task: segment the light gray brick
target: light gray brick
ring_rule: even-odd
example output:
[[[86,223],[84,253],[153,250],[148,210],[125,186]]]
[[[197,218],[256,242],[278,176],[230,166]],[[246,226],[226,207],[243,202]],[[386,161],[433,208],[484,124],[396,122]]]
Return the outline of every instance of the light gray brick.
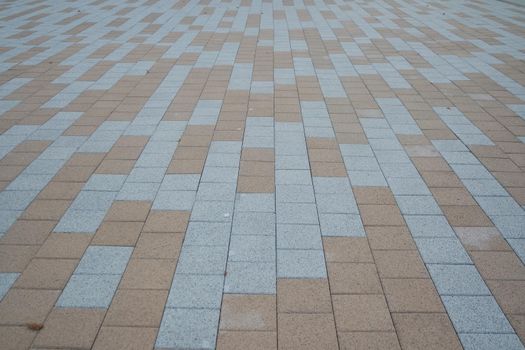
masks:
[[[55,228],[53,232],[90,233],[94,233],[98,228],[102,222],[106,214],[106,211],[96,211],[74,210],[68,209]]]
[[[187,245],[218,246],[228,246],[230,237],[231,225],[230,223],[213,222],[189,222],[183,243]]]
[[[277,223],[302,224],[318,224],[317,208],[316,208],[315,204],[305,203],[282,203],[278,202],[277,205]]]
[[[404,217],[407,224],[413,237],[456,237],[451,227],[445,217],[441,215],[405,215]]]
[[[196,201],[193,207],[190,219],[192,221],[203,221],[226,222],[230,222],[232,219],[233,206],[233,202],[223,201]]]
[[[470,334],[462,333],[458,335],[465,350],[495,350],[499,349],[514,350],[523,350],[524,347],[519,338],[516,334]]]
[[[224,276],[218,275],[195,275],[181,274],[177,273],[174,278],[167,301],[166,307],[197,308],[206,308],[219,309],[221,304],[224,280]]]
[[[315,199],[313,187],[309,185],[276,185],[276,201],[284,203],[314,203]]]
[[[172,308],[167,308],[164,313],[155,345],[156,348],[175,349],[214,349],[217,333],[220,310],[216,309]]]
[[[98,191],[111,191],[115,192],[120,190],[126,179],[126,175],[101,174],[93,174],[89,179],[85,186],[84,186],[83,190]]]
[[[108,308],[121,278],[121,275],[79,275],[73,274],[70,279],[57,302],[57,307],[101,308]]]
[[[229,249],[228,261],[260,262],[271,262],[275,261],[275,239],[273,236],[257,235],[232,235],[231,237]]]
[[[149,201],[153,201],[157,193],[159,187],[159,183],[125,183],[120,191],[117,196],[116,200],[134,200],[138,201],[140,200]]]
[[[18,273],[9,273],[4,272],[0,273],[0,301],[2,300],[16,280],[20,274]]]
[[[500,308],[492,296],[443,296],[442,300],[455,328],[458,333],[513,333],[513,330]]]
[[[472,263],[468,255],[462,245],[457,238],[415,238],[415,241],[424,262],[427,264],[435,263],[440,264],[470,264]]]
[[[238,172],[238,168],[228,167],[205,167],[202,176],[201,181],[206,182],[229,183],[235,183],[237,180]]]
[[[75,271],[75,274],[123,274],[133,250],[132,247],[115,246],[89,246],[86,250]]]
[[[192,207],[195,200],[196,192],[194,191],[162,191],[161,189],[158,193],[152,205],[152,209],[157,210],[173,210],[190,211]]]
[[[320,227],[317,225],[305,225],[283,224],[279,224],[277,227],[277,249],[322,249],[322,245]]]
[[[197,200],[202,201],[208,201],[212,200],[219,201],[229,201],[233,202],[235,199],[236,187],[237,183],[211,183],[201,182],[198,188],[197,195]]]
[[[234,217],[232,229],[232,235],[268,235],[275,236],[275,213],[244,212],[237,212]]]
[[[326,278],[326,270],[323,250],[291,250],[279,249],[277,252],[277,278]]]
[[[360,216],[357,214],[320,214],[320,218],[321,230],[322,236],[338,236],[357,237],[361,237],[365,236],[365,232],[362,224]]]
[[[402,214],[407,215],[442,215],[441,209],[439,207],[437,203],[432,196],[395,196],[396,200]]]
[[[254,262],[229,262],[225,282],[224,293],[261,294],[276,294],[276,267],[275,262],[268,263]]]
[[[351,191],[346,193],[338,194],[326,194],[322,193],[316,194],[316,202],[319,213],[350,213],[357,214],[358,210],[357,205]]]
[[[190,274],[213,274],[224,275],[227,255],[227,247],[223,246],[194,246],[184,245],[181,251],[177,267],[177,273]]]
[[[457,265],[435,264],[428,264],[427,267],[439,294],[442,295],[490,295],[490,292],[482,278],[474,265]]]
[[[244,212],[242,211],[257,212],[275,212],[275,195],[272,193],[238,193],[236,196],[235,211]]]

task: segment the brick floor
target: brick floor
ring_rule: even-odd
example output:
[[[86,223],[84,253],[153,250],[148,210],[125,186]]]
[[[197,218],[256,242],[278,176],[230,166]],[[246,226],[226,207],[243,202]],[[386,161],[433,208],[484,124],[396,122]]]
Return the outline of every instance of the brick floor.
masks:
[[[0,348],[151,349],[524,349],[525,336],[525,7],[516,0],[440,1],[325,1],[157,0],[84,2],[76,1],[2,1],[0,9]]]

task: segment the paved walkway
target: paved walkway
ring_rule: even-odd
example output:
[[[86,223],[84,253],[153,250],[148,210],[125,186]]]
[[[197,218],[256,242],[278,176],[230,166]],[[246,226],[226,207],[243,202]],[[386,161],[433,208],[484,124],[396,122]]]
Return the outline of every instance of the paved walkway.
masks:
[[[497,0],[456,1],[230,0],[74,1],[5,1],[0,4],[0,343],[2,349],[278,349],[476,349],[525,349],[525,7]]]

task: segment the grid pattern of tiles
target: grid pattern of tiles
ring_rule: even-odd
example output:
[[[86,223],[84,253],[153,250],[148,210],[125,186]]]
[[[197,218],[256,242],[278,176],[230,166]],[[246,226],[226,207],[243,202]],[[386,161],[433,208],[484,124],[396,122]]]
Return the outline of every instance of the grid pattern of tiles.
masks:
[[[525,349],[525,13],[525,7],[513,1],[429,1],[197,0],[76,1],[0,2],[0,348],[149,349]]]

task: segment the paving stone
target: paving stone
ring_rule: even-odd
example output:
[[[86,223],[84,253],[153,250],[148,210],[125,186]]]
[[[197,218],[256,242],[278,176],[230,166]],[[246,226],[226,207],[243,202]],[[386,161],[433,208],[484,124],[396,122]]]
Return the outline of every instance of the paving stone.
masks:
[[[427,268],[436,287],[440,295],[490,295],[490,292],[474,265],[456,265],[434,264],[428,264]]]
[[[284,203],[314,203],[315,201],[314,192],[312,186],[308,185],[276,185],[276,201]]]
[[[324,194],[322,193],[316,194],[316,202],[319,213],[347,213],[358,214],[358,209],[355,200],[350,192],[346,193],[340,194]]]
[[[303,203],[277,203],[277,223],[302,224],[318,224],[317,209],[315,204]]]
[[[101,246],[89,246],[86,250],[75,271],[75,274],[122,274],[125,269],[132,252],[133,252],[133,247]]]
[[[190,220],[195,221],[203,221],[226,222],[231,222],[232,218],[233,210],[233,202],[221,201],[195,201],[192,211],[191,215]]]
[[[415,241],[423,260],[427,264],[435,263],[454,264],[470,264],[471,260],[458,239],[454,238],[416,238]]]
[[[74,307],[97,308],[108,308],[119,283],[121,275],[80,275],[74,274],[70,279],[63,291],[57,302],[57,306],[62,307]]]
[[[244,212],[275,212],[275,195],[272,193],[238,193],[236,196],[235,211]]]
[[[444,216],[440,215],[407,215],[404,217],[408,226],[413,237],[454,237],[454,232]]]
[[[200,175],[196,174],[168,174],[164,176],[160,189],[162,191],[196,191],[199,186]]]
[[[216,309],[172,308],[167,308],[164,315],[159,331],[155,346],[158,348],[191,349],[215,349],[215,344],[220,310]]]
[[[437,203],[432,196],[395,196],[396,200],[400,210],[403,215],[441,215],[442,213]]]
[[[297,250],[277,249],[277,278],[326,278],[326,270],[324,262],[324,255],[322,250]]]
[[[229,183],[233,183],[237,181],[238,173],[238,168],[216,167],[205,167],[203,171],[201,181],[206,182]]]
[[[18,273],[0,273],[0,301],[2,300],[16,280],[20,274]]]
[[[194,191],[164,191],[160,190],[156,196],[151,209],[158,210],[172,210],[187,211],[191,211],[195,200],[196,192]]]
[[[458,333],[514,333],[510,325],[505,316],[492,296],[443,296],[442,300],[455,328]]]
[[[219,309],[221,304],[224,280],[224,276],[218,275],[197,275],[175,274],[166,306],[176,308],[202,308]]]
[[[320,227],[316,225],[306,225],[284,224],[277,224],[277,249],[322,249],[322,245]]]
[[[184,240],[186,245],[217,246],[228,246],[230,238],[231,227],[230,223],[212,222],[190,222],[187,229]]]
[[[512,350],[516,350],[523,349],[523,346],[519,338],[514,334],[459,334],[460,338],[463,345],[464,349],[469,350],[474,349],[485,350],[502,348]]]
[[[177,272],[185,274],[216,274],[223,275],[226,267],[227,247],[215,246],[191,246],[187,245],[182,248],[177,266]]]
[[[270,263],[252,262],[229,262],[228,264],[226,278],[224,288],[224,293],[253,294],[276,294],[276,266],[274,262]]]
[[[156,195],[159,188],[159,183],[133,183],[125,183],[119,192],[116,198],[118,200],[136,200],[153,201]]]
[[[275,235],[275,214],[271,213],[239,212],[235,214],[232,227],[232,235]]]
[[[69,209],[64,215],[60,221],[54,229],[54,232],[88,233],[94,233],[98,228],[102,222],[106,213],[105,211],[97,211],[77,210],[73,210]]]
[[[321,232],[323,236],[337,236],[356,237],[360,237],[365,236],[365,232],[361,220],[360,216],[357,214],[320,214]]]
[[[255,235],[232,235],[229,248],[228,261],[260,262],[271,262],[275,261],[275,239],[273,236]]]
[[[126,179],[126,175],[101,174],[93,174],[88,181],[82,190],[95,191],[111,191],[116,192],[120,190]]]
[[[201,182],[199,185],[196,198],[200,201],[219,201],[221,200],[234,202],[236,194],[236,183],[209,183]]]

